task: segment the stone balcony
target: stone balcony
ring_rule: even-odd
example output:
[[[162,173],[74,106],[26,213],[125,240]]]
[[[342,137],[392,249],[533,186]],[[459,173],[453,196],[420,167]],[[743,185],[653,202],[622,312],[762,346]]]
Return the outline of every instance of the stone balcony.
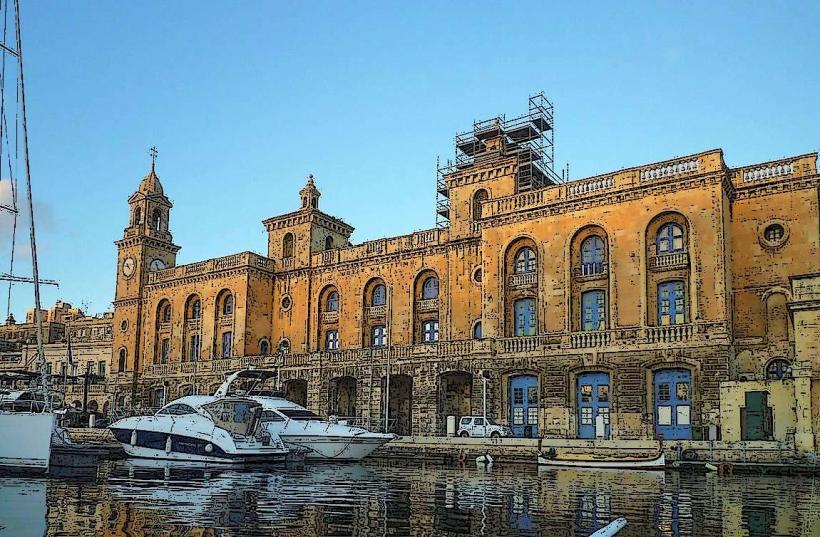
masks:
[[[538,280],[538,276],[537,272],[530,272],[532,273],[518,274],[514,274],[508,277],[508,286],[514,288],[522,288],[537,287]]]
[[[584,263],[573,268],[573,275],[576,279],[583,280],[602,278],[606,278],[608,275],[608,265],[605,263]]]
[[[217,325],[221,327],[230,327],[233,325],[234,319],[233,313],[229,315],[222,315],[217,318]]]
[[[328,311],[326,312],[321,312],[320,315],[321,322],[324,324],[334,324],[338,323],[339,319],[339,311]]]
[[[375,318],[382,318],[386,317],[387,309],[387,305],[381,305],[379,306],[375,306],[367,307],[365,311],[366,317],[370,319]]]
[[[689,254],[686,252],[676,252],[678,253],[663,254],[650,257],[649,262],[649,269],[655,271],[679,269],[685,268],[689,266]]]
[[[172,327],[172,323],[170,322],[160,322],[158,326],[158,331],[161,333],[166,333],[171,332]]]
[[[428,299],[416,301],[415,308],[416,306],[416,311],[421,313],[439,311],[439,298],[433,299]]]
[[[199,330],[201,327],[202,321],[201,323],[201,318],[198,318],[194,319],[189,319],[185,321],[185,328],[190,331]]]
[[[273,272],[273,261],[267,258],[252,252],[243,252],[223,257],[216,258],[185,265],[181,265],[149,273],[148,278],[148,284],[156,284],[173,281],[187,277],[236,268],[254,268]]]

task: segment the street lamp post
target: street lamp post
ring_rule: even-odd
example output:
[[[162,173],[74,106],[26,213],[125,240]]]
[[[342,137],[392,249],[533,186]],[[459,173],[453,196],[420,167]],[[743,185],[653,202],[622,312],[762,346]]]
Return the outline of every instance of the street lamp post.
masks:
[[[486,439],[487,433],[487,385],[489,378],[489,373],[485,370],[481,370],[480,373],[482,381],[483,387],[483,412],[484,432],[484,436]]]

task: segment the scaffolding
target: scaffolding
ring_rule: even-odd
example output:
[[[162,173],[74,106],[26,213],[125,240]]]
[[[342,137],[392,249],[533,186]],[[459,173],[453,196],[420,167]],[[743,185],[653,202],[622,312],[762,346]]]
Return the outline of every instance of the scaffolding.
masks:
[[[484,120],[474,122],[472,130],[455,135],[455,160],[449,160],[443,165],[437,162],[436,203],[436,225],[441,228],[449,225],[450,209],[449,190],[446,177],[451,174],[502,157],[517,157],[516,189],[518,193],[534,190],[563,182],[562,178],[554,172],[554,107],[542,92],[529,97],[529,108],[527,114],[508,119],[503,115]]]

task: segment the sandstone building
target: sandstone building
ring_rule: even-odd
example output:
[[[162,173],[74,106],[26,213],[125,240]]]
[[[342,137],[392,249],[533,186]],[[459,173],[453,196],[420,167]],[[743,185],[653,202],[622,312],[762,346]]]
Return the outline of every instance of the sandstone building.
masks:
[[[352,225],[320,210],[320,192],[312,175],[300,192],[296,211],[263,220],[268,235],[266,255],[246,252],[178,266],[171,228],[172,206],[153,167],[129,199],[129,223],[119,241],[110,388],[118,406],[132,402],[154,405],[186,393],[211,391],[231,369],[253,366],[277,369],[287,395],[317,411],[382,423],[403,434],[441,434],[448,415],[481,414],[483,376],[487,376],[488,414],[523,436],[698,439],[713,438],[790,440],[812,450],[820,427],[820,290],[820,248],[817,154],[809,154],[734,168],[728,166],[720,149],[565,182],[552,170],[552,108],[545,99],[532,98],[528,114],[513,119],[493,118],[456,137],[456,161],[442,167],[438,185],[439,227],[351,245]]]

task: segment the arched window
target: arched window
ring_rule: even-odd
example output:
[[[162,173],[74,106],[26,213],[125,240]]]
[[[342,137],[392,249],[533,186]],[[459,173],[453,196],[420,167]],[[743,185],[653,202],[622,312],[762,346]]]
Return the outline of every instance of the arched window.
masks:
[[[525,298],[514,301],[514,332],[516,336],[534,336],[536,333],[536,323],[535,298]]]
[[[379,284],[374,287],[372,294],[372,305],[375,306],[386,305],[386,288],[384,284]]]
[[[325,238],[325,250],[330,250],[334,248],[334,242],[333,237],[329,236]]]
[[[201,302],[198,298],[193,300],[191,304],[190,317],[192,319],[199,319],[201,316]]]
[[[766,368],[766,380],[779,380],[792,378],[792,367],[790,361],[783,359],[775,359],[770,361]]]
[[[123,372],[126,370],[127,352],[125,348],[121,348],[119,352],[118,367],[118,372]]]
[[[532,273],[536,271],[536,259],[535,254],[531,248],[527,247],[523,247],[517,252],[515,260],[515,274],[519,274]]]
[[[134,225],[140,225],[142,222],[142,211],[141,207],[137,207],[134,212]]]
[[[677,252],[681,252],[684,250],[683,229],[679,224],[673,222],[663,225],[658,232],[656,241],[657,251],[658,255]]]
[[[279,344],[278,348],[280,353],[284,354],[288,354],[290,350],[290,345],[289,340],[285,339],[282,339]]]
[[[161,316],[162,322],[170,322],[171,320],[171,314],[172,312],[170,303],[166,303],[162,308],[161,312]]]
[[[595,235],[587,238],[582,242],[581,249],[581,275],[588,275],[599,274],[603,272],[604,262],[604,242],[599,236]]]
[[[259,344],[259,347],[260,355],[266,356],[269,355],[270,349],[270,345],[267,339],[262,339]]]
[[[439,281],[435,276],[431,276],[424,281],[422,288],[422,299],[426,300],[438,298],[439,294]]]
[[[482,326],[482,321],[478,321],[473,324],[472,335],[473,339],[482,339],[483,335]]]
[[[337,312],[339,308],[339,294],[335,291],[331,291],[328,296],[326,306],[326,312]]]
[[[156,208],[153,213],[152,222],[152,229],[157,231],[161,231],[162,220],[161,211],[159,208]]]
[[[681,324],[686,323],[686,299],[684,281],[675,281],[665,282],[658,285],[658,325],[663,326]]]
[[[234,299],[232,294],[228,293],[223,299],[222,308],[222,315],[227,316],[232,315],[234,311]]]
[[[477,220],[481,219],[482,215],[482,203],[488,200],[489,196],[488,192],[484,189],[480,189],[475,192],[473,196],[472,209],[472,216],[473,220]]]
[[[605,292],[602,290],[593,290],[582,293],[582,310],[581,327],[583,331],[597,331],[606,329],[606,315]]]
[[[294,237],[292,233],[287,233],[283,239],[283,245],[282,252],[283,250],[282,258],[292,258],[294,255]]]

